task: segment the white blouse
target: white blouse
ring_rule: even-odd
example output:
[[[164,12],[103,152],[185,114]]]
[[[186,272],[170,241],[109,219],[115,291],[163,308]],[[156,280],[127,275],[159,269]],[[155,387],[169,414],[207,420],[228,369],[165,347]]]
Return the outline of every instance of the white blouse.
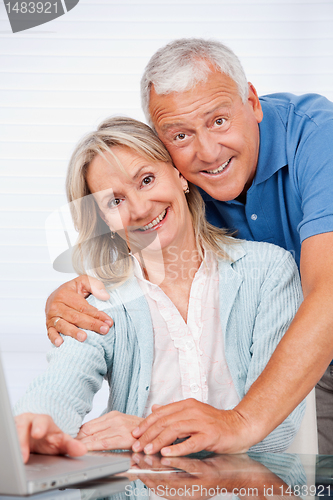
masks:
[[[159,404],[163,405],[189,398],[194,398],[201,402],[209,404],[219,409],[231,409],[240,402],[225,359],[223,334],[220,322],[219,305],[219,279],[217,259],[213,252],[207,251],[204,260],[196,273],[191,286],[188,309],[187,324],[183,319],[178,309],[158,285],[153,284],[145,279],[139,262],[134,258],[134,272],[144,293],[150,309],[154,334],[154,357],[149,395],[143,417],[150,415],[152,404]]]

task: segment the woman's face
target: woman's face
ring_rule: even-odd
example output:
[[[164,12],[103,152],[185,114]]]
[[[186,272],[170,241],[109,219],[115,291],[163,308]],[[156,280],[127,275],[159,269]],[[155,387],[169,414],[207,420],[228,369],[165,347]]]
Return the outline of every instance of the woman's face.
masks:
[[[98,205],[101,216],[111,230],[118,233],[122,238],[126,240],[133,253],[141,249],[156,250],[164,250],[174,245],[179,246],[189,234],[193,232],[191,218],[184,192],[188,183],[170,163],[148,160],[129,148],[119,146],[112,148],[112,152],[119,160],[123,168],[119,167],[111,154],[106,154],[104,159],[101,155],[96,156],[89,165],[86,178],[88,186]]]

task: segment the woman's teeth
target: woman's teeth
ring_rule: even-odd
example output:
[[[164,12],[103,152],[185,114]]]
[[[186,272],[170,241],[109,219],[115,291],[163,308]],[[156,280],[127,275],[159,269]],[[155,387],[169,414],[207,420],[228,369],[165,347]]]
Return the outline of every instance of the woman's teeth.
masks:
[[[231,158],[228,160],[223,164],[216,169],[214,170],[210,170],[212,171],[207,170],[206,172],[210,174],[217,174],[223,171],[230,162],[231,160]]]
[[[145,231],[155,226],[165,217],[167,210],[166,208],[162,213],[151,222],[148,224],[138,229],[141,231]]]

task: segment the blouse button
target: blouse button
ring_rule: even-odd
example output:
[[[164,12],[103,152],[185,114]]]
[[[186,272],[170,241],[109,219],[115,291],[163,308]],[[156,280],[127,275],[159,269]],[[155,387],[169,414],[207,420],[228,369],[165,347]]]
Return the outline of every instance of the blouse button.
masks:
[[[251,219],[254,221],[257,220],[258,217],[257,214],[256,215],[255,213],[251,215]]]
[[[188,350],[188,351],[192,349],[193,349],[194,345],[194,342],[192,340],[188,340],[185,345],[186,350]]]
[[[195,392],[194,393],[199,391],[199,387],[196,383],[192,383],[190,386],[191,392]]]

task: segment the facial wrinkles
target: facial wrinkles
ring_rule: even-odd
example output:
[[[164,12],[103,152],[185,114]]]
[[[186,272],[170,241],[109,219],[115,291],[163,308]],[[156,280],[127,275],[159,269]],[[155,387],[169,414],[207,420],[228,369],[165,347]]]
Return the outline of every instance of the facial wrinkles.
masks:
[[[161,96],[157,95],[152,89],[150,108],[151,112],[151,116],[155,126],[161,134],[165,136],[166,130],[163,128],[172,126],[179,127],[187,125],[191,128],[191,124],[197,119],[204,120],[207,118],[207,114],[211,113],[217,108],[231,108],[235,99],[241,99],[233,85],[222,85],[221,83],[210,86],[208,90],[199,85],[192,90],[187,92],[176,94],[177,93]]]
[[[138,163],[134,162],[131,165],[131,174],[123,173],[117,170],[117,179],[115,170],[110,174],[106,182],[111,179],[115,191],[105,198],[104,203],[100,207],[111,224],[119,227],[119,221],[123,220],[124,227],[131,231],[150,223],[166,209],[168,204],[164,196],[165,188],[162,194],[156,185],[166,185],[170,184],[170,168],[176,179],[176,171],[172,165],[161,165],[156,171],[156,167],[149,168],[145,166],[141,169],[142,165],[140,161]],[[154,189],[152,190],[143,188],[142,197],[138,188],[142,177],[151,172],[154,177]],[[110,198],[117,198],[117,197],[126,199],[125,211],[123,211],[123,204],[110,210],[106,206]],[[139,177],[133,180],[133,176],[140,171]]]
[[[133,178],[141,169],[144,173],[145,166],[139,158],[136,158],[127,165],[124,171],[118,166],[114,166],[111,162],[106,164],[101,158],[98,162],[98,164],[92,162],[88,169],[87,178],[88,187],[93,194],[97,194],[104,191],[106,195],[108,190],[114,193],[114,197],[123,195],[127,191],[133,189],[136,185],[137,180]],[[105,195],[97,197],[101,200]]]

